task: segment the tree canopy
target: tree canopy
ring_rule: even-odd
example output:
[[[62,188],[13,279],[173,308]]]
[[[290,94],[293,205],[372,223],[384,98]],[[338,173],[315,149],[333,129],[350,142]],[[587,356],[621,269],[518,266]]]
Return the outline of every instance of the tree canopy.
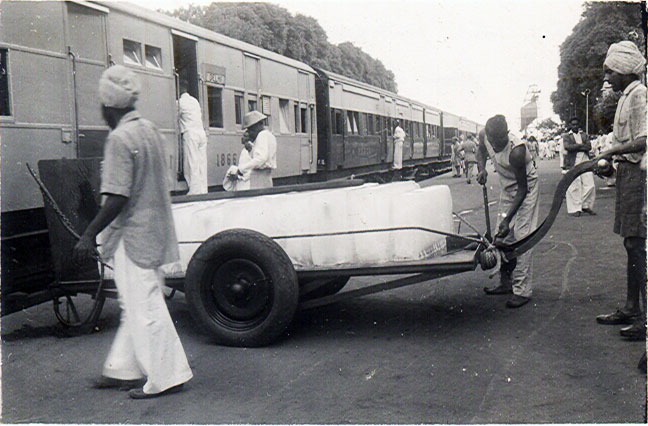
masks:
[[[558,79],[557,89],[551,96],[554,112],[567,122],[572,115],[578,117],[582,124],[586,122],[586,94],[589,89],[589,132],[594,133],[600,130],[606,131],[614,117],[615,95],[602,92],[603,84],[603,64],[609,45],[622,40],[631,40],[637,44],[641,52],[646,52],[645,34],[642,27],[642,8],[645,4],[634,2],[586,2],[580,20],[571,33],[560,46],[560,64],[558,68]]]
[[[325,31],[314,18],[298,14],[294,16],[285,8],[267,3],[215,3],[205,6],[191,5],[174,10],[171,15],[188,22],[308,64],[314,67],[322,68],[396,93],[397,89],[393,72],[385,68],[381,61],[374,58],[349,42],[336,45],[329,42]]]

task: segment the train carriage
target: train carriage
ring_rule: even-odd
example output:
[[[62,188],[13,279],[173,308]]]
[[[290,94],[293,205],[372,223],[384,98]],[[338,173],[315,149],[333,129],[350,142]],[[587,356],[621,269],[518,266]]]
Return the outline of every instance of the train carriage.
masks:
[[[136,107],[157,125],[164,139],[170,186],[175,195],[188,190],[183,175],[182,147],[177,114],[178,85],[181,78],[189,81],[189,92],[199,100],[208,137],[208,181],[211,191],[218,191],[228,167],[237,163],[241,149],[242,117],[247,111],[257,109],[268,116],[267,124],[277,139],[278,168],[273,174],[276,184],[289,184],[385,173],[393,162],[393,128],[397,117],[407,133],[403,154],[404,166],[414,173],[425,170],[421,176],[431,176],[430,171],[446,164],[450,153],[442,144],[449,136],[458,135],[459,117],[373,86],[323,70],[315,70],[308,65],[185,22],[128,3],[105,1],[0,2],[0,132],[2,147],[2,314],[10,313],[5,304],[34,288],[42,288],[54,280],[49,240],[42,199],[25,166],[46,159],[84,159],[101,157],[108,128],[103,121],[97,98],[97,84],[103,70],[112,64],[121,64],[133,70],[141,80],[143,93]]]
[[[49,280],[48,242],[40,195],[25,168],[25,163],[35,164],[41,159],[98,157],[102,155],[104,140],[109,130],[102,119],[96,93],[98,81],[103,70],[111,64],[121,64],[133,70],[141,81],[143,94],[138,102],[138,109],[158,126],[164,138],[170,187],[179,194],[187,189],[182,170],[182,153],[177,114],[178,80],[185,77],[190,83],[190,92],[201,103],[208,134],[208,182],[212,188],[220,185],[228,167],[236,162],[241,149],[242,117],[248,110],[257,109],[268,115],[268,125],[277,137],[279,163],[274,177],[286,181],[316,172],[317,126],[315,111],[315,71],[308,65],[152,11],[121,2],[67,2],[2,2],[0,18],[3,30],[0,39],[1,79],[2,169],[2,257],[3,283],[19,286],[39,278]]]

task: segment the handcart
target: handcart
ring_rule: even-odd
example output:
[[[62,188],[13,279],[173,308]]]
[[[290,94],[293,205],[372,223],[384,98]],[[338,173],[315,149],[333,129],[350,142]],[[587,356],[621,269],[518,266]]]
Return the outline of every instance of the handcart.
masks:
[[[272,343],[284,333],[298,310],[310,309],[341,300],[405,286],[481,268],[495,271],[500,262],[509,260],[527,251],[540,241],[553,224],[569,184],[580,174],[590,171],[598,172],[600,168],[594,161],[579,164],[564,176],[557,186],[549,214],[538,228],[524,239],[512,245],[495,244],[491,241],[487,197],[484,191],[487,231],[482,234],[459,216],[473,232],[466,235],[420,227],[398,227],[333,233],[268,235],[249,229],[226,229],[200,242],[184,273],[179,276],[167,276],[166,285],[174,291],[184,292],[192,318],[219,344],[250,347],[263,346]],[[57,280],[47,289],[53,299],[56,317],[66,327],[92,329],[99,318],[105,299],[116,296],[114,281],[105,278],[107,265],[92,259],[80,266],[71,263],[71,254],[79,232],[86,227],[99,209],[99,160],[44,160],[39,162],[39,176],[30,168],[43,193]],[[326,266],[294,264],[278,242],[285,239],[319,238],[367,233],[411,231],[441,233],[446,239],[447,254],[416,260],[373,263],[351,263]],[[173,204],[236,198],[360,185],[362,181],[349,180],[323,183],[283,186],[261,190],[173,197]],[[399,275],[394,280],[341,292],[351,277]]]

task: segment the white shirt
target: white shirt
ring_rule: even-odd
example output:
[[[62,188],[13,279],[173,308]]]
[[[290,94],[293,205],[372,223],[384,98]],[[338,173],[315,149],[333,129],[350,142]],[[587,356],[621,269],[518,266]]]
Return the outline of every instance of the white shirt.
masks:
[[[276,154],[276,139],[272,133],[267,130],[263,130],[256,137],[251,154],[251,160],[238,168],[243,175],[248,171],[254,169],[276,169],[277,165]]]
[[[202,112],[198,100],[191,96],[189,93],[185,92],[180,96],[178,104],[179,106],[180,129],[181,133],[191,130],[197,130],[204,131],[202,116]]]
[[[399,126],[396,126],[395,130],[394,131],[394,140],[397,142],[403,142],[406,136],[406,134],[404,130]]]

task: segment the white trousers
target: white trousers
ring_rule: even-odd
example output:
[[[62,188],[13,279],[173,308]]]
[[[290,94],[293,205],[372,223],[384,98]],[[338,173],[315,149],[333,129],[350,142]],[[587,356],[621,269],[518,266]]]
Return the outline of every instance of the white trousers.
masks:
[[[566,192],[566,198],[567,212],[570,213],[580,212],[584,209],[593,209],[596,193],[593,173],[589,172],[581,175],[574,180],[568,188]]]
[[[208,192],[207,157],[207,138],[204,131],[190,130],[183,133],[183,166],[185,178],[189,187],[188,195],[204,194]]]
[[[394,155],[393,168],[398,170],[402,169],[403,147],[403,141],[395,141],[394,144]]]
[[[504,238],[504,242],[509,244],[522,239],[528,235],[537,228],[539,213],[539,186],[536,182],[532,187],[529,187],[528,192],[522,204],[514,216],[510,223],[510,233]],[[531,276],[531,264],[532,250],[529,250],[517,258],[517,264],[511,275],[513,283],[513,293],[525,297],[530,297],[532,293]],[[499,212],[498,219],[501,219],[508,210],[512,204],[516,191],[501,191],[498,210]]]
[[[147,393],[159,393],[171,387],[187,382],[193,376],[184,351],[167,308],[162,291],[164,279],[161,269],[144,269],[133,263],[126,254],[123,241],[120,241],[114,256],[114,279],[118,290],[121,313],[120,325],[103,368],[103,376],[124,380],[130,380],[147,377],[143,390]]]

